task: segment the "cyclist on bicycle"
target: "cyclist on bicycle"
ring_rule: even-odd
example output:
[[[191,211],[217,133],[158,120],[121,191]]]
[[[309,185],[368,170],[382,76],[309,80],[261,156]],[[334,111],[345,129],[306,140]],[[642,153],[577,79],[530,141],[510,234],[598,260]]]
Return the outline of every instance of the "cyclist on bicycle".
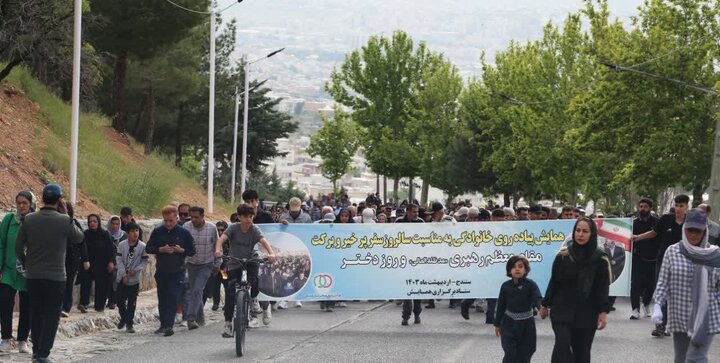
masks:
[[[229,256],[239,259],[259,258],[255,247],[259,242],[267,253],[267,259],[273,264],[276,260],[275,255],[269,243],[265,238],[259,228],[253,224],[255,209],[247,204],[242,204],[237,209],[239,222],[232,224],[216,242],[215,253],[216,257],[222,257],[223,253],[222,245],[225,241],[229,241]],[[244,266],[238,261],[231,259],[227,262],[226,269],[229,282],[226,292],[225,307],[224,306],[225,328],[222,337],[232,337],[232,323],[235,307],[235,285],[242,276],[243,267],[247,270],[247,280],[251,285],[251,294],[252,300],[251,319],[247,325],[251,328],[256,328],[260,326],[256,316],[262,311],[256,298],[259,293],[258,282],[259,268],[258,264],[248,264]]]

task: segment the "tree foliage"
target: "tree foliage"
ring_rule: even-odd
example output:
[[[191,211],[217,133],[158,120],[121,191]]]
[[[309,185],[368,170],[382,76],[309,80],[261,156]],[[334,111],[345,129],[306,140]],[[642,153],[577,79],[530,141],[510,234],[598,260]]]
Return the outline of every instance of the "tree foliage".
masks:
[[[359,147],[360,136],[360,132],[347,113],[343,111],[341,107],[336,105],[333,111],[333,116],[331,119],[321,113],[323,125],[316,134],[311,137],[310,146],[305,150],[311,157],[322,157],[320,168],[323,176],[330,180],[333,185],[333,192],[338,193],[337,181],[351,170],[351,162]]]

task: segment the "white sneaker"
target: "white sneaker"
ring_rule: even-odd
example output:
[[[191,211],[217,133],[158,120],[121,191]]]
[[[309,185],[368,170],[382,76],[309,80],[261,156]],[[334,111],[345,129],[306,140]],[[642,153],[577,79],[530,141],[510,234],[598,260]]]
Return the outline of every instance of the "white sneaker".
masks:
[[[266,326],[270,324],[272,319],[272,315],[270,307],[269,307],[263,311],[263,316],[262,320],[264,325],[266,325]]]
[[[28,342],[26,341],[20,341],[19,344],[19,353],[32,353],[32,351]]]
[[[283,300],[282,300],[277,303],[277,308],[280,309],[287,309],[288,305],[287,306],[287,301]]]
[[[251,308],[251,312],[255,315],[262,313],[262,309],[261,308],[258,300],[253,298]]]
[[[631,320],[636,320],[640,318],[640,313],[639,309],[633,309],[632,313],[630,317]]]
[[[302,304],[301,301],[296,301],[295,306],[297,308],[302,308]]]
[[[344,308],[348,306],[347,305],[346,303],[341,301],[336,304],[336,307],[340,308]]]
[[[649,305],[643,305],[643,313],[645,317],[651,317],[651,314]]]
[[[229,338],[233,336],[233,333],[232,322],[225,322],[224,330],[222,334],[223,337],[225,338]]]
[[[0,352],[10,352],[12,348],[12,344],[10,340],[8,339],[2,339],[2,341],[0,343]]]
[[[248,324],[248,328],[252,329],[261,327],[260,326],[260,324],[257,318],[254,317],[250,319]]]
[[[178,326],[183,327],[188,327],[188,322],[185,320],[181,321],[178,325]]]

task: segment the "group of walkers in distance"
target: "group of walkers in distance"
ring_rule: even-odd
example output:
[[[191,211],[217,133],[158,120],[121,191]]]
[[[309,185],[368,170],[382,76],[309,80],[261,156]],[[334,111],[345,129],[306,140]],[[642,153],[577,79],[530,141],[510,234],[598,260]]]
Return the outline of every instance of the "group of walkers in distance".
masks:
[[[597,224],[579,208],[568,206],[557,209],[537,205],[514,208],[491,205],[480,209],[463,200],[446,208],[437,201],[423,208],[416,202],[382,203],[377,195],[370,195],[364,202],[353,204],[345,194],[336,199],[331,193],[319,200],[292,198],[285,205],[277,204],[266,209],[255,190],[247,190],[242,195],[243,202],[228,221],[208,222],[202,207],[185,204],[165,206],[162,210],[162,223],[151,229],[147,244],[130,208],[122,208],[119,216],[111,216],[104,222],[99,214],[88,214],[86,231],[74,217],[72,206],[63,200],[61,187],[51,183],[42,190],[43,207],[38,210],[35,195],[25,190],[16,195],[17,210],[6,214],[0,226],[0,352],[10,352],[13,348],[12,323],[15,299],[19,294],[19,318],[16,335],[19,353],[32,353],[33,361],[47,362],[61,316],[69,318],[73,304],[73,287],[80,284],[80,299],[76,310],[87,313],[92,292],[94,311],[118,309],[118,328],[133,334],[139,287],[148,269],[149,255],[153,255],[160,324],[155,334],[171,337],[177,324],[193,330],[205,325],[204,305],[211,299],[213,312],[221,308],[221,288],[225,288],[223,337],[232,337],[235,284],[245,269],[252,292],[250,328],[271,324],[273,310],[289,308],[285,299],[304,285],[310,271],[308,258],[279,258],[257,224],[272,223],[429,223],[574,219],[573,232],[553,260],[550,281],[544,294],[529,276],[532,267],[525,257],[517,255],[508,260],[505,271],[508,279],[500,288],[497,299],[449,299],[449,308],[459,308],[461,317],[469,320],[471,309],[485,313],[485,323],[492,324],[505,352],[504,362],[529,362],[536,349],[535,315],[550,319],[555,338],[552,362],[589,362],[594,333],[607,327],[607,314],[615,310],[609,292],[614,273],[607,247],[599,245]],[[654,324],[653,337],[673,336],[676,362],[705,362],[713,335],[720,332],[720,252],[717,248],[720,226],[708,218],[711,211],[707,203],[690,210],[688,196],[679,194],[670,213],[658,217],[652,214],[652,200],[641,199],[633,222],[631,294],[632,320],[650,316]],[[422,308],[436,309],[436,301],[406,300],[395,302],[402,306],[401,325],[407,326],[411,317],[420,325]],[[272,296],[280,297],[275,302],[257,301],[260,280]],[[329,312],[347,305],[344,301],[322,301],[319,308]],[[269,265],[241,264],[238,259],[257,258],[262,251]]]

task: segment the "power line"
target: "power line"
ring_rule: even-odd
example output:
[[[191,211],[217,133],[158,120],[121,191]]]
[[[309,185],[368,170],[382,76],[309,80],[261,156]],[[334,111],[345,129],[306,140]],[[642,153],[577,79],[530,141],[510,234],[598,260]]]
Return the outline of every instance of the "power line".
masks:
[[[174,2],[170,0],[164,0],[167,2],[173,5],[174,6],[184,10],[190,12],[198,14],[209,15],[210,13],[211,12],[207,12],[199,11],[187,8]]]
[[[226,7],[219,11],[217,12],[220,13],[221,13],[238,4],[243,0],[239,0],[241,1],[235,1]]]

